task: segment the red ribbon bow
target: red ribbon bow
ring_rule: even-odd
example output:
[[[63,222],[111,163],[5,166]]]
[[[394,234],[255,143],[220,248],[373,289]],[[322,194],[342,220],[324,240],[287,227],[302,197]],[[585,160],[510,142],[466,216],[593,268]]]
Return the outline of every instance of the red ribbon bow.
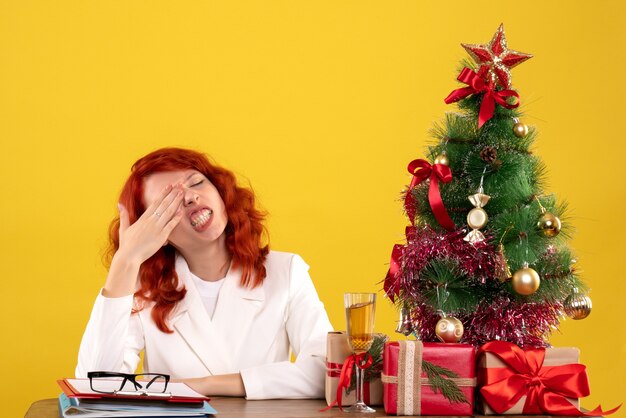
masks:
[[[373,362],[373,358],[369,353],[365,352],[366,353],[353,354],[347,357],[342,366],[336,393],[336,399],[327,407],[320,411],[325,411],[336,405],[343,411],[342,406],[342,398],[344,390],[350,387],[351,378],[354,366],[364,370],[371,366]]]
[[[415,216],[415,208],[411,201],[412,197],[411,191],[416,185],[429,178],[430,178],[430,183],[428,196],[430,205],[437,220],[441,226],[450,231],[455,230],[455,224],[449,216],[441,198],[439,187],[439,181],[446,183],[452,181],[452,172],[448,166],[441,164],[437,164],[431,165],[428,161],[421,159],[417,159],[410,162],[407,169],[415,177],[413,177],[405,198],[405,208],[410,219],[413,225]]]
[[[385,292],[393,303],[395,300],[395,296],[399,295],[399,288],[400,284],[399,281],[400,277],[398,275],[401,269],[400,259],[402,255],[404,246],[396,243],[393,248],[390,263],[390,267],[385,278],[383,287]],[[405,230],[405,235],[408,243],[409,242],[414,239],[416,234],[416,230],[414,226],[407,226]]]
[[[399,244],[395,244],[392,251],[391,259],[390,263],[390,267],[385,278],[383,287],[385,292],[392,302],[396,301],[395,300],[395,296],[399,295],[398,281],[396,276],[400,270],[400,258],[402,251],[403,246]]]
[[[479,349],[478,355],[487,352],[492,353],[502,360],[508,367],[504,368],[486,368],[486,382],[480,391],[484,399],[496,413],[502,414],[516,404],[522,396],[527,396],[523,409],[523,414],[543,414],[576,416],[580,415],[589,416],[607,415],[616,412],[622,405],[609,411],[602,411],[600,406],[589,412],[582,412],[565,398],[578,398],[588,396],[590,392],[585,366],[580,364],[571,364],[547,367],[543,367],[545,349],[541,348],[523,350],[515,344],[502,341],[493,341],[485,344]]]
[[[495,86],[493,82],[485,83],[484,78],[484,71],[481,70],[477,73],[468,68],[464,68],[456,79],[469,86],[452,91],[445,99],[445,103],[448,104],[461,100],[472,94],[484,93],[479,112],[478,123],[478,127],[481,128],[485,122],[492,118],[495,110],[495,102],[501,106],[510,109],[517,108],[520,103],[518,93],[510,89],[495,91]],[[517,99],[514,104],[510,104],[505,100],[509,97],[514,97]]]

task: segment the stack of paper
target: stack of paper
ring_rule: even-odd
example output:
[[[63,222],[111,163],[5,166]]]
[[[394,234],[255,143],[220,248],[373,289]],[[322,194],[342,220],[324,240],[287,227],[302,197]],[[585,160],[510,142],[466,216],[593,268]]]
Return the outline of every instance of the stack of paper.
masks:
[[[216,414],[216,410],[209,405],[208,398],[194,391],[184,383],[170,383],[167,388],[168,396],[135,395],[105,394],[95,392],[90,388],[89,379],[64,379],[57,382],[64,391],[59,397],[59,406],[60,416],[64,418],[71,417],[86,417],[91,418],[118,417],[204,417]],[[112,382],[113,386],[119,386],[119,382]]]

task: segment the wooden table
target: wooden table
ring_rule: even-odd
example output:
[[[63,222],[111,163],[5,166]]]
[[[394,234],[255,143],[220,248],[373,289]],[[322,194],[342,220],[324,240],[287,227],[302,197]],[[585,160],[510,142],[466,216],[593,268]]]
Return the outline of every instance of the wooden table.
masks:
[[[351,414],[340,412],[337,407],[325,412],[320,412],[321,409],[326,407],[326,402],[322,400],[277,400],[247,401],[242,398],[224,398],[216,397],[211,399],[210,404],[218,411],[217,418],[229,418],[233,417],[244,418],[266,417],[277,418],[314,418],[355,417],[377,417],[386,416],[383,406],[375,406],[376,413],[370,414]],[[58,399],[46,399],[34,402],[26,413],[25,418],[59,418]],[[536,415],[531,418],[550,418],[544,415]],[[521,416],[509,415],[505,418],[515,418]],[[490,416],[484,418],[498,418],[503,416]],[[442,417],[429,417],[433,418],[444,418]]]
[[[296,400],[271,400],[247,401],[242,398],[212,397],[209,403],[218,411],[217,418],[229,418],[233,417],[244,418],[264,417],[279,418],[325,418],[359,416],[375,417],[386,416],[383,406],[375,406],[376,413],[359,415],[343,413],[336,408],[325,412],[319,411],[327,406],[326,401],[318,399]],[[46,399],[34,402],[26,413],[25,418],[59,418],[58,399]]]

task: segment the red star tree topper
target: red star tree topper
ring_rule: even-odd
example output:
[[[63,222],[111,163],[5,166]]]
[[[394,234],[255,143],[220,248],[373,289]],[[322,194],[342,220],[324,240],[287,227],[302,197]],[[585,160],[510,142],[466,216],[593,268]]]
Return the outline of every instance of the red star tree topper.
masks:
[[[511,78],[510,69],[529,59],[532,55],[508,49],[503,25],[501,24],[489,43],[485,45],[461,44],[476,63],[480,65],[479,76],[488,75],[487,82],[491,81],[498,84],[507,90],[511,85]]]

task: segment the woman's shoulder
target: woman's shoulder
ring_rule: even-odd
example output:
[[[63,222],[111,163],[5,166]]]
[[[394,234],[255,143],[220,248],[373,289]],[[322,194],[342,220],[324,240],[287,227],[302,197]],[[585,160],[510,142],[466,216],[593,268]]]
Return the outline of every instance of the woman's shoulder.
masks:
[[[265,264],[267,276],[264,281],[267,287],[271,287],[276,286],[281,287],[290,287],[300,283],[308,277],[309,265],[298,254],[278,251],[270,251],[266,260]]]
[[[265,264],[267,269],[276,270],[288,269],[289,271],[293,271],[295,269],[303,269],[308,270],[309,266],[298,254],[287,252],[277,251],[271,250],[268,254]]]

